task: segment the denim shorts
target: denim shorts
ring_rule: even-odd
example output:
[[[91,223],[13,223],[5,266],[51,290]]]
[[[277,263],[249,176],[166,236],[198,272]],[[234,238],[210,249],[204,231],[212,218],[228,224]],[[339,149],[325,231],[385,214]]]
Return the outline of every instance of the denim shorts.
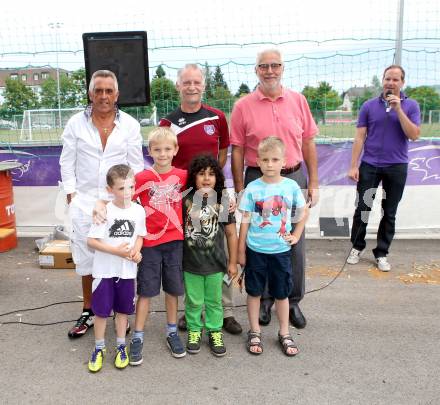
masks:
[[[182,265],[183,251],[183,241],[178,240],[165,243],[152,247],[143,247],[141,252],[142,254],[142,259],[139,265],[137,277],[137,295],[150,298],[160,294],[161,283],[164,291],[173,296],[182,296],[184,293],[184,289]]]
[[[256,252],[246,246],[245,284],[245,288],[248,295],[255,297],[262,296],[267,282],[269,294],[276,299],[281,300],[287,298],[291,291],[293,285],[292,276],[291,253],[290,249],[286,252],[271,254]]]

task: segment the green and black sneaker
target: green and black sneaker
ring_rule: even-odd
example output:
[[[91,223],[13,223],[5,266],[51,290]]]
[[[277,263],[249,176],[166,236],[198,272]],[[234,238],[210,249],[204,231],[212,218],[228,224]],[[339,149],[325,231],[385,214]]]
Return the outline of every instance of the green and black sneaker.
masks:
[[[187,352],[191,354],[195,354],[199,353],[200,350],[202,334],[201,331],[190,331],[188,332],[187,343]]]
[[[209,345],[212,353],[216,356],[220,357],[225,355],[226,353],[226,348],[223,341],[223,333],[220,331],[210,331],[209,333],[208,331],[209,341]]]

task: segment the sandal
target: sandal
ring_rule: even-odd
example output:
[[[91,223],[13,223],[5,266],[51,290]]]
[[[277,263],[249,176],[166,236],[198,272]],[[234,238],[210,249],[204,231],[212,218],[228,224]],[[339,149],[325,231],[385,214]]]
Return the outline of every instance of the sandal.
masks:
[[[258,355],[262,354],[263,350],[263,345],[261,339],[261,332],[254,332],[249,330],[247,334],[247,341],[246,345],[248,352],[254,355]],[[251,348],[255,348],[256,347],[261,349],[261,351],[252,351]],[[255,339],[259,339],[256,342]]]
[[[291,357],[296,356],[299,352],[298,348],[290,334],[287,334],[282,336],[278,333],[278,339],[281,346],[283,352],[286,356]],[[297,351],[292,353],[288,351],[290,348],[294,348],[298,350]]]

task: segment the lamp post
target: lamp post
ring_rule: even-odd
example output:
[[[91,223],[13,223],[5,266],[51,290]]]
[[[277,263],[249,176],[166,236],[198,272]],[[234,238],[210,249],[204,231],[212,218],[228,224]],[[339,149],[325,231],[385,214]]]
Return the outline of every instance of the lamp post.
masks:
[[[57,30],[55,32],[55,39],[56,61],[56,67],[57,89],[57,95],[58,107],[59,125],[60,129],[62,127],[61,114],[61,107],[60,88],[60,84],[59,61],[59,32],[58,30],[63,27],[63,23],[59,22],[48,23],[49,28]]]
[[[402,44],[403,28],[404,6],[404,0],[399,0],[398,3],[397,17],[396,40],[396,46],[394,62],[395,64],[400,65],[402,64]]]

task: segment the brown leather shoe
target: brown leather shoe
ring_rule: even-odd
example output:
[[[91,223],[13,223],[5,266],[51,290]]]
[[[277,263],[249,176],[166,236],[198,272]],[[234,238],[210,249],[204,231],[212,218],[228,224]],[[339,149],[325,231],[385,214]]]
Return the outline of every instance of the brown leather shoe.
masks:
[[[241,326],[232,315],[223,319],[223,328],[229,333],[234,335],[241,334],[242,332],[242,328]]]
[[[185,315],[184,315],[180,318],[179,319],[177,325],[179,330],[182,331],[186,331],[187,329],[187,325]]]

